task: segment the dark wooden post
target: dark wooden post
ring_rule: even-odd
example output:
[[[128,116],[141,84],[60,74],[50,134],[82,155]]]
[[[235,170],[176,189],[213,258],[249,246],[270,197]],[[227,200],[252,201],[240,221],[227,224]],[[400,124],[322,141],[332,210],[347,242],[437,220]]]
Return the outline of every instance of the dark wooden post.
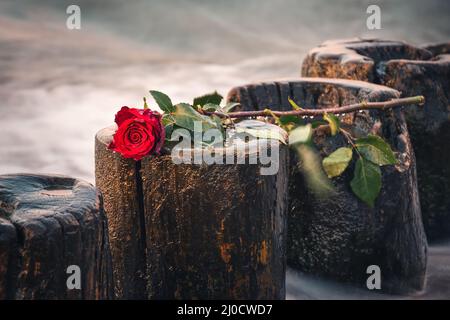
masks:
[[[96,183],[104,195],[106,212],[108,216],[115,274],[117,280],[118,298],[181,299],[285,299],[285,226],[287,198],[287,175],[286,171],[287,151],[285,145],[279,149],[279,171],[273,175],[260,175],[261,165],[255,164],[230,164],[174,164],[171,155],[150,156],[139,162],[124,159],[108,150],[107,146],[111,140],[114,129],[106,128],[98,133],[96,139]],[[137,282],[140,286],[140,292],[133,289]]]
[[[446,43],[417,47],[401,42],[378,40],[349,41],[328,42],[310,51],[303,62],[302,71],[302,76],[315,76],[361,80],[389,86],[401,92],[403,96],[424,95],[426,100],[425,106],[420,108],[406,108],[406,118],[417,161],[417,168],[419,191],[424,225],[429,240],[437,240],[447,237],[450,233],[450,165],[450,148],[445,147],[445,141],[450,140],[450,108],[450,53],[450,43]]]
[[[427,245],[420,216],[420,212],[416,181],[415,160],[404,118],[399,110],[382,112],[374,110],[345,115],[342,120],[361,133],[376,132],[387,140],[396,152],[399,165],[382,167],[383,187],[373,210],[358,200],[349,187],[353,174],[352,166],[344,175],[333,180],[337,192],[336,196],[325,199],[317,198],[306,186],[303,175],[298,169],[296,156],[291,154],[291,170],[289,181],[288,241],[287,248],[288,264],[305,272],[352,282],[365,287],[367,276],[366,270],[369,265],[378,265],[381,269],[383,282],[382,289],[391,292],[403,292],[422,288],[425,279]],[[400,93],[389,88],[359,81],[312,78],[304,78],[294,81],[277,81],[237,87],[231,90],[228,96],[229,101],[240,102],[244,110],[259,110],[268,107],[278,111],[292,109],[288,101],[289,96],[304,108],[321,108],[354,103],[362,101],[383,101],[398,97]],[[321,155],[325,156],[348,143],[341,135],[330,138],[317,137],[315,142]]]
[[[103,195],[105,211],[108,217],[109,235],[113,265],[116,298],[123,299],[146,299],[146,249],[145,228],[143,221],[143,213],[142,200],[138,196],[137,191],[140,187],[139,170],[135,161],[122,158],[119,154],[112,152],[106,148],[106,141],[111,139],[114,132],[114,128],[108,128],[99,132],[96,137],[95,156],[95,165],[96,185],[101,191]]]
[[[101,196],[92,185],[75,179],[61,176],[21,175],[1,175],[0,180],[0,299],[109,299],[113,297],[113,286],[111,260],[109,249],[106,218],[103,211]],[[81,273],[81,289],[68,289],[67,280],[71,274],[67,274],[67,268],[72,265],[79,266]]]

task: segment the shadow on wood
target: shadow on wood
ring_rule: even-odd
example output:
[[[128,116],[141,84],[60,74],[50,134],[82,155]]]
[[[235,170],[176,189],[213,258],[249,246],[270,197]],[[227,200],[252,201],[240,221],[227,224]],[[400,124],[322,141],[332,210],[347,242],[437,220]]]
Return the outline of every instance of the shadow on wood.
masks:
[[[288,264],[303,271],[313,274],[321,275],[355,283],[365,287],[367,276],[366,270],[369,265],[380,265],[383,280],[382,289],[391,292],[401,292],[419,290],[423,287],[425,278],[427,245],[421,219],[416,181],[415,160],[403,114],[399,109],[386,111],[367,110],[362,113],[351,113],[341,118],[342,122],[351,125],[356,134],[376,133],[386,139],[396,153],[399,164],[395,166],[386,166],[382,168],[382,189],[373,210],[358,200],[350,188],[354,163],[341,177],[332,179],[338,194],[328,199],[319,199],[307,188],[303,174],[297,169],[298,158],[291,154],[291,172],[289,178],[288,249]],[[276,81],[237,87],[231,90],[227,100],[239,102],[244,110],[260,110],[267,107],[276,110],[288,110],[292,109],[288,101],[289,96],[303,108],[320,108],[346,105],[363,101],[384,101],[399,97],[399,92],[389,88],[359,81],[312,78],[304,78],[294,81]],[[325,156],[342,146],[347,145],[347,141],[340,135],[333,137],[326,137],[318,135],[314,140],[321,155]]]
[[[69,177],[19,174],[21,175],[0,175],[0,299],[109,299],[113,297],[113,288],[111,259],[109,250],[106,218],[103,211],[101,196],[92,185]],[[81,290],[67,288],[66,282],[69,276],[66,272],[69,265],[78,265],[81,270]]]

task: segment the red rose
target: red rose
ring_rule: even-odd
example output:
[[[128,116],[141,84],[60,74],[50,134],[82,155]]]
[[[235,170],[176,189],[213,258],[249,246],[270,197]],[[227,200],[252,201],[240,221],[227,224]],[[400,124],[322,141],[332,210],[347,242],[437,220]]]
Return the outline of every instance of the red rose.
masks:
[[[113,137],[113,139],[108,148],[119,153],[126,158],[132,158],[137,161],[150,154],[159,154],[164,142],[165,136],[165,132],[161,120],[160,114],[149,109],[141,109],[122,107],[115,117],[115,121],[118,126],[117,130]]]

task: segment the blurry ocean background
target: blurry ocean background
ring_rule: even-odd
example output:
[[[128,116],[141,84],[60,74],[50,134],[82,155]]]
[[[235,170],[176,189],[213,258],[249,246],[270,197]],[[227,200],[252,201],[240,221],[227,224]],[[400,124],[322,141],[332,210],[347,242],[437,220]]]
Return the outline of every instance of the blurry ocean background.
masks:
[[[225,95],[231,87],[256,81],[299,76],[301,61],[309,49],[328,39],[362,37],[378,37],[407,41],[418,44],[450,40],[450,0],[406,0],[374,1],[342,0],[336,1],[314,0],[134,0],[75,1],[55,0],[0,0],[0,174],[21,172],[66,174],[94,182],[94,135],[99,129],[112,123],[116,112],[122,105],[142,106],[142,98],[151,88],[168,93],[175,102],[190,101],[195,96],[215,90]],[[364,291],[319,280],[288,271],[288,298],[369,298],[378,296]],[[430,258],[431,270],[447,277],[429,279],[436,287],[430,297],[450,298],[450,254],[448,249],[433,247],[430,251],[439,253]],[[374,3],[381,7],[382,30],[371,31],[366,28],[367,6]],[[66,9],[72,3],[81,7],[81,30],[69,30],[66,26]]]

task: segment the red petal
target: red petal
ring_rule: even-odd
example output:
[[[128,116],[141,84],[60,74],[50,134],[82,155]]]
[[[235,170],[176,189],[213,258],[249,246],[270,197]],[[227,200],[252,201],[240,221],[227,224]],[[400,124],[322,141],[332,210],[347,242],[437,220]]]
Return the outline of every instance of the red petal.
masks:
[[[132,119],[137,117],[140,118],[142,117],[142,114],[140,110],[135,108],[129,108],[125,106],[124,105],[117,113],[115,117],[115,121],[119,127],[125,121],[129,119]]]

